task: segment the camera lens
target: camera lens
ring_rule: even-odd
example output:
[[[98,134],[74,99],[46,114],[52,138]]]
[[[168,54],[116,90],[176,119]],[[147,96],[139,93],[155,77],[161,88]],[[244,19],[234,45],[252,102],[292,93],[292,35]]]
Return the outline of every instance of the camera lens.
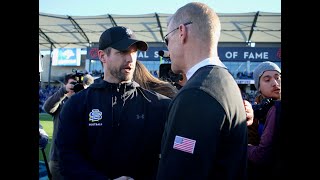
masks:
[[[84,86],[82,84],[78,83],[74,85],[73,91],[76,93],[84,89]]]

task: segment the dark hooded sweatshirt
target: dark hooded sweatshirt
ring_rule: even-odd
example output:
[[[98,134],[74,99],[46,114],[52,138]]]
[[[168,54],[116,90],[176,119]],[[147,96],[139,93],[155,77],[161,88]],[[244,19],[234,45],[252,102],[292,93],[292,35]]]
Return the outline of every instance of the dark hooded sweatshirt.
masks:
[[[111,179],[123,176],[129,176],[135,179],[154,179],[158,164],[160,151],[161,139],[166,119],[166,114],[167,108],[170,102],[169,98],[155,92],[143,89],[135,82],[128,83],[112,84],[105,81],[100,81],[93,84],[88,88],[79,92],[71,97],[65,104],[60,114],[60,124],[59,129],[55,143],[59,149],[60,159],[63,174],[69,179]]]

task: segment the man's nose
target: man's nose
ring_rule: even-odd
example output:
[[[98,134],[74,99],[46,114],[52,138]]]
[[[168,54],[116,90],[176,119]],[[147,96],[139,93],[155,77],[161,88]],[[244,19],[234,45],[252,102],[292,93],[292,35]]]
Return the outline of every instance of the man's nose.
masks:
[[[273,79],[272,81],[272,85],[275,86],[276,86],[280,85],[280,81],[276,80],[278,79]]]
[[[133,60],[136,56],[136,52],[129,52],[126,56],[126,61],[128,62],[132,62]]]

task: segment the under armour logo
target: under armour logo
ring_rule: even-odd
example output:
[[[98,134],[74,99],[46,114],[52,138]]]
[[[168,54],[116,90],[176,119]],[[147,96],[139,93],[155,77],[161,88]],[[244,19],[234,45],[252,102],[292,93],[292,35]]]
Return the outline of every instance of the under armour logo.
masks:
[[[144,119],[144,114],[139,115],[138,113],[137,116],[136,114],[137,119],[141,119],[139,118]]]

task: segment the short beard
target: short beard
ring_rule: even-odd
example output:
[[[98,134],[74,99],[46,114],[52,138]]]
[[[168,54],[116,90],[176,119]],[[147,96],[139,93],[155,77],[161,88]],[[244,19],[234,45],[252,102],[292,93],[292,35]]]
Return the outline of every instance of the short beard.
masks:
[[[127,81],[128,81],[132,80],[133,76],[133,72],[132,72],[128,74],[122,73],[121,70],[123,69],[113,69],[109,71],[111,72],[110,73],[113,77],[117,78],[120,82]]]

